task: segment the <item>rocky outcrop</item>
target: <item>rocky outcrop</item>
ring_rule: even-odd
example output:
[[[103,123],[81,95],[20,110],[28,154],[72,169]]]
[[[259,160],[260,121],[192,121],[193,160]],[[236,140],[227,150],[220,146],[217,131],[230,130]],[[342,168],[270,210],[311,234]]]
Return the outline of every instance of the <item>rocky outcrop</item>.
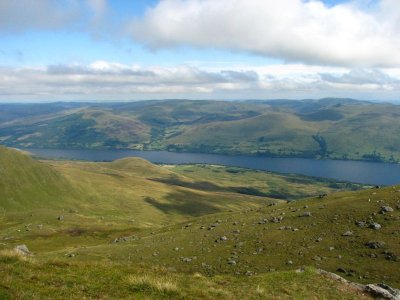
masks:
[[[385,284],[369,284],[365,285],[357,283],[352,282],[334,273],[329,272],[318,268],[317,272],[320,274],[339,282],[343,283],[356,290],[369,295],[376,299],[400,300],[400,290],[391,287]]]

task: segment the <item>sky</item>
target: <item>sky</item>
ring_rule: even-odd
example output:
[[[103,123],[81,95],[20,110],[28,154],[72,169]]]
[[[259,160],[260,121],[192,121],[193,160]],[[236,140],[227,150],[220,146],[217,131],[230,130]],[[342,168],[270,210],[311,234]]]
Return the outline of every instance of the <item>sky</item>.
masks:
[[[77,101],[121,101],[155,99],[293,99],[341,97],[371,100],[400,101],[400,0],[145,0],[0,0],[0,102]]]

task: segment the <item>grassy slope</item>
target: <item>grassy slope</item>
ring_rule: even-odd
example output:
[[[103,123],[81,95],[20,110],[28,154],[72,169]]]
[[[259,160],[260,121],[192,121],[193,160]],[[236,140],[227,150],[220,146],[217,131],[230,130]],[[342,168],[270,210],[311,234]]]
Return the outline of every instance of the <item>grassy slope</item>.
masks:
[[[0,299],[7,299],[211,299],[294,299],[372,299],[351,289],[347,286],[318,274],[311,268],[299,274],[293,271],[277,272],[249,277],[223,275],[211,277],[204,276],[198,273],[189,275],[174,272],[159,266],[149,268],[138,265],[101,262],[97,263],[74,262],[69,259],[39,262],[35,259],[22,260],[16,257],[0,253],[0,275],[2,279],[0,285]]]
[[[167,183],[162,179],[176,178],[185,179],[177,174],[140,159],[131,158],[109,163],[56,162],[40,162],[14,150],[0,148],[1,173],[0,188],[0,235],[8,241],[2,245],[16,244],[23,240],[31,245],[35,250],[63,248],[67,245],[90,245],[109,241],[115,237],[124,234],[125,230],[135,231],[145,228],[158,228],[172,222],[181,222],[195,216],[231,210],[238,210],[245,206],[255,208],[265,204],[278,201],[270,198],[246,195],[230,191],[211,191],[198,188],[179,187]],[[63,216],[63,220],[59,221],[57,216]]]
[[[189,178],[194,182],[201,185],[201,182],[212,182],[213,185],[202,184],[203,188],[215,189],[216,190],[221,189],[231,191],[288,200],[300,199],[313,196],[317,196],[321,194],[328,194],[342,190],[360,189],[363,185],[343,182],[341,183],[330,180],[319,178],[315,178],[297,175],[284,174],[279,174],[234,167],[228,167],[217,165],[204,165],[199,164],[195,165],[166,165],[165,168],[181,175]],[[179,182],[174,183],[184,185],[185,183]]]
[[[379,232],[354,227],[353,220],[364,219],[386,202],[394,208],[399,198],[395,189],[371,190],[356,193],[334,194],[328,198],[302,201],[274,206],[267,206],[272,200],[235,193],[225,189],[230,177],[234,186],[242,180],[234,177],[248,178],[249,186],[256,186],[266,175],[237,173],[238,169],[233,172],[215,173],[216,182],[198,182],[198,175],[212,179],[213,167],[189,166],[175,167],[180,172],[172,172],[170,166],[158,167],[140,159],[125,159],[111,163],[53,162],[43,163],[34,161],[13,150],[2,149],[2,156],[19,172],[7,170],[19,178],[14,180],[29,186],[32,182],[31,174],[45,179],[46,184],[37,182],[42,191],[57,178],[56,182],[72,186],[79,192],[79,201],[63,202],[63,207],[55,206],[45,196],[39,200],[31,199],[29,192],[24,195],[26,210],[7,210],[0,215],[0,268],[1,275],[0,298],[40,299],[45,297],[60,298],[72,295],[76,298],[88,297],[123,298],[137,297],[148,298],[218,298],[227,299],[258,298],[274,295],[278,298],[311,297],[322,296],[329,299],[359,299],[361,295],[336,282],[318,275],[311,268],[302,273],[290,271],[300,266],[315,266],[334,271],[338,266],[355,271],[354,276],[363,276],[362,281],[374,281],[383,280],[396,286],[398,282],[398,262],[388,261],[382,251],[386,250],[398,255],[399,247],[397,235],[399,219],[399,210],[391,214],[372,216],[384,226]],[[24,242],[36,254],[32,259],[21,259],[7,249]],[[383,250],[369,250],[363,245],[366,241],[378,238],[387,243]],[[285,216],[282,224],[272,223],[260,225],[257,221],[279,215]],[[140,239],[109,245],[113,238],[133,235]],[[305,204],[314,215],[310,218],[298,218]],[[217,220],[222,221],[214,230],[200,229],[201,225],[208,226]],[[354,230],[354,237],[341,237],[342,232],[349,229]],[[276,230],[280,226],[294,226],[300,231]],[[215,239],[226,234],[228,241],[215,244]],[[235,259],[237,263],[234,267],[227,264],[227,258]],[[297,186],[292,177],[287,179],[290,188]],[[286,180],[277,174],[275,180],[281,184]],[[377,253],[379,257],[372,259],[364,254]],[[47,203],[48,207],[36,209],[38,203]],[[188,168],[190,177],[178,174]],[[65,216],[62,222],[55,218],[61,213]],[[242,276],[247,271],[253,272],[254,276]],[[320,243],[314,242],[318,236],[324,237]],[[328,252],[328,246],[334,246],[335,250]],[[289,259],[293,261],[293,265],[286,264]],[[219,186],[216,191],[208,187]],[[187,223],[175,224],[183,219]],[[176,182],[186,184],[177,187]],[[318,255],[322,260],[314,260]],[[214,210],[208,210],[211,204]],[[74,257],[65,256],[72,253]]]
[[[45,164],[32,159],[28,156],[20,152],[2,147],[0,147],[0,197],[1,201],[0,206],[3,211],[16,210],[31,210],[36,208],[49,206],[58,207],[71,201],[77,194],[72,185],[59,173],[52,168]]]
[[[0,203],[1,209],[7,211],[0,218],[0,226],[5,237],[12,237],[8,242],[14,244],[22,240],[28,241],[34,251],[45,249],[59,249],[67,245],[91,245],[109,241],[128,232],[137,232],[144,228],[157,228],[206,214],[240,210],[244,208],[256,209],[279,199],[294,199],[300,197],[335,191],[345,188],[356,188],[360,186],[338,184],[331,181],[322,182],[312,178],[277,175],[264,172],[233,168],[190,166],[173,167],[169,166],[160,167],[138,158],[128,158],[109,163],[97,163],[58,161],[38,162],[14,151],[3,149],[10,157],[0,156],[11,162],[10,166],[19,170],[19,174],[10,173],[3,178],[13,178],[15,183],[2,180],[0,183],[8,187],[19,185],[19,189],[2,189],[2,192],[9,191]],[[42,184],[21,173],[25,169],[34,174],[39,174]],[[35,189],[40,193],[37,198],[31,189]],[[61,215],[65,218],[62,222],[56,219]],[[13,203],[6,199],[14,199]],[[53,194],[47,195],[54,190]],[[23,165],[18,163],[24,161]]]
[[[317,198],[253,210],[206,216],[191,220],[189,227],[185,223],[161,229],[150,234],[143,232],[139,240],[123,244],[98,246],[93,248],[75,250],[77,260],[85,261],[101,257],[111,260],[133,264],[144,262],[149,265],[159,265],[176,269],[180,272],[200,272],[204,274],[244,274],[249,271],[255,274],[262,274],[277,270],[290,270],[304,266],[312,266],[335,272],[340,268],[344,269],[352,280],[363,282],[385,282],[399,288],[400,278],[399,270],[400,256],[400,194],[397,186],[383,189],[338,193],[323,199]],[[354,223],[361,220],[377,222],[383,226],[379,231],[365,227],[359,227]],[[371,249],[365,245],[371,241],[382,241],[386,244],[381,249]],[[259,224],[260,220],[266,219],[270,220],[279,216],[284,217],[281,223]],[[382,205],[389,205],[396,210],[392,213],[378,214]],[[220,219],[220,224],[212,230],[206,230],[211,224],[215,224]],[[215,242],[220,236],[226,236],[229,240],[221,242]],[[313,213],[311,217],[300,217],[305,211]],[[52,253],[51,257],[63,257],[62,253]],[[353,231],[352,236],[342,236],[347,231]],[[229,264],[229,260],[234,260],[236,265]]]

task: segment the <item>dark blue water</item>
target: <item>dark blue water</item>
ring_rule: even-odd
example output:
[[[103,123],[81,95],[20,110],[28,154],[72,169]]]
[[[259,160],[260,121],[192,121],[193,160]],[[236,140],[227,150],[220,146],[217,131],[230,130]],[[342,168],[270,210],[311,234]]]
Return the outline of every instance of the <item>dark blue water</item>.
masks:
[[[123,150],[65,150],[43,149],[24,149],[42,158],[57,158],[92,161],[111,161],[122,158],[135,156],[141,157],[154,163],[173,164],[201,163],[210,164],[217,164],[229,166],[233,166],[284,173],[293,173],[311,176],[329,178],[339,180],[378,185],[392,185],[400,183],[400,164],[395,164],[353,161],[329,160],[321,160],[298,158],[277,158],[257,157],[233,156],[210,154],[188,153],[176,153],[164,151],[145,151]]]

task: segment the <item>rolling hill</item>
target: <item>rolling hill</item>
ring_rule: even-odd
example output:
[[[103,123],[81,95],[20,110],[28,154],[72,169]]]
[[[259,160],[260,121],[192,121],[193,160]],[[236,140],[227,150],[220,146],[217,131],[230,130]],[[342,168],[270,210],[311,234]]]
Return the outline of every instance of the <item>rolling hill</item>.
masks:
[[[7,211],[27,210],[36,208],[52,206],[59,207],[64,202],[69,202],[73,197],[77,197],[77,194],[70,182],[65,179],[61,174],[46,164],[32,159],[27,155],[21,152],[14,150],[0,147],[0,206],[2,210]]]
[[[0,199],[0,299],[44,299],[86,298],[193,299],[321,298],[332,299],[371,299],[371,289],[381,287],[352,284],[352,280],[364,284],[382,282],[399,289],[399,263],[400,187],[334,192],[340,190],[361,188],[356,185],[228,167],[197,165],[175,166],[158,166],[141,159],[129,158],[109,163],[98,163],[59,161],[37,161],[16,150],[0,148],[2,195]],[[24,255],[13,247],[26,244],[32,255]],[[309,199],[286,202],[277,198],[298,199],[302,195]],[[29,188],[40,187],[40,198]],[[338,273],[351,281],[346,281],[327,271]],[[17,188],[9,188],[18,183]]]
[[[41,106],[31,108],[32,104],[26,104],[26,114],[21,109],[25,104],[11,105],[0,105],[0,143],[7,146],[23,148],[116,149],[159,150],[231,154],[345,159],[396,162],[400,160],[400,141],[399,137],[400,119],[400,106],[386,103],[375,103],[345,99],[327,98],[329,99],[293,101],[287,100],[263,101],[193,101],[185,100],[145,101],[121,103],[54,103],[45,108]]]

